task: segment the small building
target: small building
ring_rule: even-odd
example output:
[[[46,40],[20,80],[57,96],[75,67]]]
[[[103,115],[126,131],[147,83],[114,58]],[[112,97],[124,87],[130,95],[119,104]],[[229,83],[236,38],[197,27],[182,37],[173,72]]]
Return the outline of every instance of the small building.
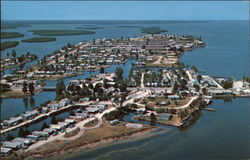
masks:
[[[77,122],[73,119],[65,119],[64,123],[65,122],[71,124],[75,124]]]
[[[27,136],[26,137],[26,138],[31,140],[31,142],[34,142],[39,140],[39,137],[34,135],[29,135]]]
[[[88,113],[96,113],[100,110],[96,107],[94,108],[92,107],[87,107],[86,110]]]
[[[80,119],[86,119],[88,116],[88,114],[84,112],[82,113],[77,113],[75,114],[75,118]]]
[[[162,113],[158,115],[158,119],[161,120],[170,120],[172,117],[172,115],[167,113]]]
[[[12,153],[12,149],[10,148],[1,147],[1,156],[7,156],[11,154]]]
[[[32,132],[32,135],[38,136],[40,140],[44,140],[45,138],[45,141],[48,137],[50,135],[46,132],[39,131],[36,131]]]
[[[22,143],[23,148],[24,147],[31,144],[32,143],[30,139],[26,138],[22,138],[18,137],[14,139],[13,138],[12,142],[21,143]]]
[[[60,131],[64,129],[64,126],[60,125],[51,125],[50,128],[55,129],[58,131]]]
[[[42,131],[48,133],[50,135],[55,134],[57,132],[56,129],[52,128],[46,128]]]
[[[171,100],[179,100],[180,98],[180,96],[176,95],[168,95],[168,99]]]
[[[110,121],[111,126],[112,125],[115,125],[119,123],[120,121],[117,119]]]
[[[17,149],[18,149],[22,148],[22,144],[20,143],[14,142],[6,141],[2,143],[2,146],[6,148]]]
[[[17,117],[12,118],[9,120],[5,120],[4,119],[3,124],[8,126],[12,126],[23,120],[23,117],[19,116]]]

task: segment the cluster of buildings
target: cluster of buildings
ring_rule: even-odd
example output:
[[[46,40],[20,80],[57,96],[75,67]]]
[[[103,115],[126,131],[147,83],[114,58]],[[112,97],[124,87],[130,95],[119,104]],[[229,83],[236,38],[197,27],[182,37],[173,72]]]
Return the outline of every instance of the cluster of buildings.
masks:
[[[21,149],[23,150],[29,148],[27,147],[34,143],[41,140],[47,140],[47,138],[51,136],[56,136],[60,131],[61,133],[65,132],[65,129],[70,127],[70,128],[75,126],[76,121],[73,119],[65,119],[64,122],[58,122],[58,124],[52,124],[48,127],[50,128],[46,128],[40,131],[33,131],[29,136],[28,134],[25,138],[19,137],[12,139],[14,140],[9,141],[5,141],[1,142],[1,155],[5,155],[6,156],[10,154],[14,151],[20,150]]]
[[[17,116],[11,118],[7,120],[5,120],[0,124],[2,128],[3,129],[7,129],[7,128],[15,126],[28,120],[30,120],[34,119],[38,116],[40,116],[49,112],[57,110],[70,104],[72,102],[68,101],[70,100],[66,98],[61,100],[58,103],[50,104],[44,107],[39,108],[34,110],[24,112]]]

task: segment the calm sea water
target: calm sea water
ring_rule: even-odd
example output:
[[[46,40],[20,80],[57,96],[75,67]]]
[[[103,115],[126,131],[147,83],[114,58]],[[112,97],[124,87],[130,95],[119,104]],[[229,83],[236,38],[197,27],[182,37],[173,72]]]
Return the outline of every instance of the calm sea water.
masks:
[[[163,29],[167,29],[169,34],[201,36],[208,45],[204,48],[200,48],[190,52],[185,53],[181,58],[184,63],[190,66],[195,65],[200,69],[211,75],[218,76],[233,76],[237,79],[241,79],[245,75],[250,75],[249,42],[249,22],[245,21],[213,21],[191,22],[142,21],[78,21],[76,22],[61,22],[56,24],[50,23],[37,23],[32,25],[32,27],[26,27],[15,29],[8,29],[5,31],[16,31],[25,34],[25,37],[13,39],[10,40],[19,40],[36,36],[28,32],[29,29],[73,29],[84,24],[97,24],[105,29],[95,30],[97,34],[89,35],[65,36],[57,36],[57,41],[53,42],[39,43],[22,43],[15,48],[18,55],[28,52],[36,53],[40,58],[58,49],[68,43],[76,43],[80,41],[87,41],[96,38],[109,38],[130,37],[142,35],[138,28],[118,28],[117,25],[123,25],[158,26]],[[78,154],[68,159],[74,160],[81,159],[179,159],[245,159],[249,158],[250,152],[250,99],[235,99],[230,103],[226,103],[221,100],[216,100],[211,107],[216,108],[216,112],[204,112],[200,119],[186,131],[180,131],[174,128],[165,127],[168,132],[153,136],[145,139],[107,146],[92,152]],[[12,99],[3,99],[1,102],[1,119],[7,119],[15,115],[38,106],[45,101],[54,99],[55,95],[53,92],[40,92],[33,97],[35,100],[35,107],[29,105],[25,106],[22,98]],[[66,84],[71,79],[77,79],[84,78],[99,72],[87,72],[83,75],[76,77],[65,79]],[[128,61],[126,65],[118,65],[125,70],[125,76],[128,72],[132,61]],[[29,127],[30,131],[40,128],[43,122],[37,124]],[[0,53],[2,57],[5,57],[7,52],[9,52],[13,49],[8,49]],[[105,70],[112,73],[115,70],[116,66],[113,66]],[[50,86],[55,85],[57,81],[48,81],[46,85]],[[58,116],[66,117],[67,113]],[[16,135],[17,131],[12,134]],[[45,121],[49,123],[49,119]]]

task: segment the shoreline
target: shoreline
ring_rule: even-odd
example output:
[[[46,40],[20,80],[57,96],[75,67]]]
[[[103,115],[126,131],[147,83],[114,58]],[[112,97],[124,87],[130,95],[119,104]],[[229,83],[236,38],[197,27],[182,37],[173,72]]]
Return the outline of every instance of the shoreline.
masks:
[[[103,147],[112,143],[123,140],[127,139],[131,139],[133,137],[138,137],[146,134],[157,129],[156,127],[149,126],[148,128],[144,128],[137,131],[135,131],[132,133],[127,133],[124,135],[119,135],[111,136],[99,139],[95,141],[86,143],[79,146],[72,147],[68,149],[63,149],[62,151],[58,152],[57,151],[46,154],[36,155],[37,154],[32,155],[32,154],[27,158],[25,159],[29,160],[53,158],[58,158],[65,155],[65,156],[69,156],[69,155],[81,152],[89,152],[99,148],[97,147]],[[58,154],[60,155],[53,156],[53,154]],[[98,146],[101,145],[103,146]],[[92,148],[89,148],[90,147]]]

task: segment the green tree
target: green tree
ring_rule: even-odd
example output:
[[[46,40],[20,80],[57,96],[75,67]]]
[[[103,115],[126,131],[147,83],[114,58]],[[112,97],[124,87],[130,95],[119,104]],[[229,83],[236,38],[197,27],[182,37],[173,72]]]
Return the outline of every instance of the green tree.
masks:
[[[206,94],[207,96],[208,92],[206,88],[202,88],[202,92],[205,96]]]
[[[72,111],[70,111],[69,114],[71,116],[75,116],[75,113]]]
[[[197,79],[199,83],[201,82],[202,78],[202,76],[201,75],[197,75]]]
[[[28,90],[28,85],[26,81],[24,81],[23,84],[22,90],[25,94]]]
[[[156,125],[155,124],[157,120],[157,119],[154,113],[151,113],[150,116],[150,121],[152,125]]]
[[[116,77],[119,79],[123,79],[123,69],[119,67],[117,67],[115,73]]]
[[[89,89],[93,89],[94,88],[92,83],[91,82],[88,86]]]
[[[14,137],[10,134],[8,134],[6,138],[8,142],[9,141],[10,141],[14,139]]]
[[[57,83],[55,91],[56,92],[56,96],[57,98],[63,95],[65,89],[65,85],[63,80],[59,80]]]
[[[198,72],[198,69],[194,66],[192,66],[191,69],[192,70],[196,73]]]
[[[33,94],[35,88],[33,82],[31,84],[30,82],[28,86],[30,94]]]
[[[58,122],[55,116],[54,115],[51,119],[51,124],[57,124]]]
[[[25,137],[25,133],[23,129],[24,128],[20,128],[18,134],[19,137]]]
[[[121,92],[125,92],[127,89],[127,83],[124,81],[123,81],[118,85]]]
[[[175,94],[178,89],[178,85],[176,81],[175,80],[174,85],[172,91],[174,94]]]
[[[108,80],[106,79],[104,79],[103,82],[103,86],[105,89],[109,88]]]
[[[100,67],[100,73],[105,73],[105,71],[104,67]]]
[[[222,85],[224,89],[228,89],[233,87],[233,80],[231,79],[227,79],[229,80],[224,80],[226,81],[222,82]]]
[[[197,93],[200,89],[200,86],[198,84],[194,84],[193,86],[195,89]]]

